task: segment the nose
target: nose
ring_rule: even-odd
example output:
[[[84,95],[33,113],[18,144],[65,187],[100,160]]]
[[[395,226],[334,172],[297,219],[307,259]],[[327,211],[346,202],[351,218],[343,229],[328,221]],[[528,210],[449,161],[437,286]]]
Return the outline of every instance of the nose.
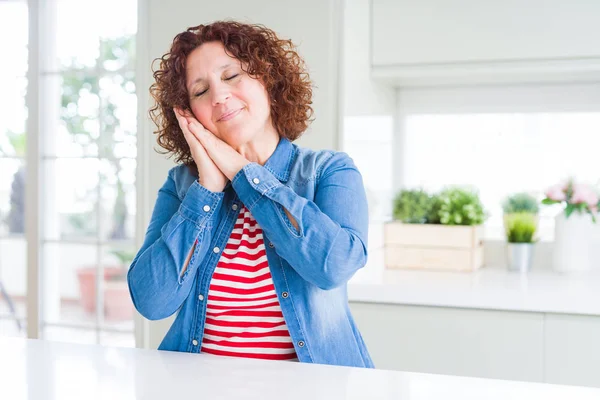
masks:
[[[219,105],[224,103],[231,97],[231,93],[227,85],[219,85],[213,89],[212,94],[213,94],[212,99],[212,105],[214,106]]]

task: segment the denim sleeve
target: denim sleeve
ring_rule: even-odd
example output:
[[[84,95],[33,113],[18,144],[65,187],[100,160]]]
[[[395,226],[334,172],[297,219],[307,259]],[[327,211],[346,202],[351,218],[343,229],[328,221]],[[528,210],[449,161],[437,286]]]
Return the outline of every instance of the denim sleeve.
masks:
[[[273,243],[278,254],[288,262],[298,273],[301,277],[323,289],[331,289],[346,283],[358,269],[366,264],[367,254],[368,210],[366,196],[361,175],[351,159],[346,153],[339,152],[333,154],[321,167],[317,175],[317,184],[314,202],[296,194],[289,186],[284,185],[265,168],[255,163],[248,164],[235,176],[232,182],[235,191],[257,221],[267,236]],[[298,224],[298,230],[294,227],[284,212],[284,208],[292,215]]]
[[[191,185],[182,202],[178,197],[171,171],[167,180],[159,191],[158,196],[143,244],[133,261],[128,272],[128,281],[131,297],[136,308],[145,318],[153,320],[165,318],[176,312],[190,293],[197,269],[207,252],[211,239],[210,228],[222,202],[223,194],[212,192],[202,186],[196,181]],[[185,262],[195,243],[196,245],[186,271],[182,273]]]

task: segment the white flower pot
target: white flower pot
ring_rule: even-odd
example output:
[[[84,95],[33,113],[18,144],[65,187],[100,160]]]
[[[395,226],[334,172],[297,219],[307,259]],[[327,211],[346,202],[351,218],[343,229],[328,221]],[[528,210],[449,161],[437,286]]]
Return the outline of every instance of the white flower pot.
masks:
[[[555,271],[562,272],[568,272],[587,271],[593,268],[594,255],[593,253],[594,223],[590,214],[574,212],[567,218],[563,211],[555,217],[555,236],[553,260],[553,267]]]

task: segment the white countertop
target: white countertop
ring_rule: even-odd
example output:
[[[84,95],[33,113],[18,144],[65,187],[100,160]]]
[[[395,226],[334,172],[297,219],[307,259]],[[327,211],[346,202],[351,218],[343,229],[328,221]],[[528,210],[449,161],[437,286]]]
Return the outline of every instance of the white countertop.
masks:
[[[551,271],[532,271],[526,274],[513,273],[501,268],[483,268],[474,273],[392,270],[370,266],[360,271],[348,284],[349,301],[377,303],[502,310],[533,312],[577,314],[600,316],[600,273],[559,274]]]
[[[193,354],[70,344],[33,340],[0,338],[0,398],[9,400],[102,399],[145,399],[149,400],[186,399],[335,400],[350,399],[453,400],[509,399],[516,400],[563,400],[567,399],[588,400],[600,398],[600,389],[447,376],[328,366],[275,361],[262,361]]]

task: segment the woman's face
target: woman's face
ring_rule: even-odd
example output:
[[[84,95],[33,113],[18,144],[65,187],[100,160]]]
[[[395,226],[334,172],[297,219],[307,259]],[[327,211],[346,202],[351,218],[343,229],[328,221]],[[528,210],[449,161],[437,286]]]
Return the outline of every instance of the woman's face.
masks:
[[[240,61],[226,54],[223,45],[219,42],[208,42],[195,49],[187,58],[186,69],[186,86],[189,94],[191,110],[199,122],[208,130],[235,148],[244,145],[265,132],[268,127],[272,127],[270,115],[270,103],[268,93],[263,85],[259,80],[252,78],[242,70]]]

